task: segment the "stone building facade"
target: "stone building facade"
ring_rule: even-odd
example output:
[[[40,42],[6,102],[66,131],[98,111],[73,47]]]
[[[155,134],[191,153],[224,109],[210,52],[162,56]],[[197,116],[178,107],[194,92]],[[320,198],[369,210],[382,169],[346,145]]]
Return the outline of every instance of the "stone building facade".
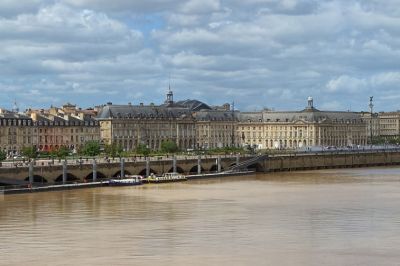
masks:
[[[155,105],[134,105],[130,104],[126,105],[114,105],[111,103],[101,107],[97,118],[100,124],[101,130],[101,140],[106,144],[117,144],[126,151],[131,151],[136,149],[140,143],[145,145],[149,148],[155,150],[159,150],[163,141],[170,140],[175,142],[180,149],[189,149],[195,147],[196,132],[194,120],[190,109],[174,104],[172,92],[169,91],[164,105],[157,106]]]
[[[215,108],[196,100],[173,101],[173,92],[169,90],[163,105],[142,105],[115,105],[109,103],[96,109],[82,110],[71,104],[67,104],[60,108],[52,107],[47,110],[27,110],[26,115],[15,112],[0,110],[0,148],[11,154],[18,154],[24,146],[34,146],[41,151],[51,151],[63,146],[76,151],[88,141],[97,141],[107,144],[117,144],[127,151],[134,151],[141,143],[154,150],[160,149],[163,141],[171,140],[175,142],[181,150],[196,149],[208,149],[232,146],[250,146],[262,149],[293,149],[310,146],[332,146],[341,147],[367,144],[368,134],[368,117],[367,113],[320,111],[314,107],[312,98],[308,98],[308,106],[302,111],[278,111],[264,110],[257,112],[239,112],[228,104]],[[374,132],[379,129],[380,134],[398,136],[400,132],[400,112],[379,113],[379,119],[372,118]]]
[[[115,105],[109,104],[102,107],[97,118],[100,122],[101,130],[101,139],[107,144],[116,143],[126,150],[134,150],[140,142],[155,150],[159,149],[163,140],[174,140],[182,150],[189,149],[208,149],[232,146],[250,146],[262,149],[293,149],[310,146],[334,146],[339,147],[361,145],[367,144],[366,123],[359,113],[351,112],[340,112],[320,111],[313,106],[313,99],[309,98],[308,105],[304,110],[298,111],[278,112],[267,110],[256,112],[241,112],[232,110],[227,104],[221,107],[211,107],[204,103],[196,100],[189,100],[173,102],[173,93],[169,90],[165,104],[158,106],[152,105],[148,106],[140,105]]]
[[[400,112],[379,112],[378,114],[379,126],[379,136],[383,137],[388,138],[400,137]]]
[[[20,154],[23,147],[28,146],[32,146],[36,145],[37,141],[36,134],[37,136],[37,129],[34,124],[31,118],[23,114],[16,112],[0,109],[0,149],[6,152],[9,157]]]
[[[90,115],[85,115],[85,111],[81,112],[77,109],[76,112],[70,112],[64,108],[57,108],[53,107],[48,110],[28,110],[27,113],[33,121],[36,129],[36,135],[35,137],[37,141],[35,146],[37,147],[38,151],[49,151],[56,150],[63,146],[68,148],[72,151],[75,152],[88,141],[100,141],[100,127],[99,122]]]
[[[204,103],[196,100],[185,100],[175,103],[179,106],[187,107],[191,112],[195,121],[196,139],[195,144],[196,142],[195,148],[200,149],[209,149],[226,147],[231,146],[239,146],[239,139],[236,130],[238,122],[238,113],[231,110],[229,103],[222,106],[211,107]]]
[[[241,137],[241,145],[250,145],[262,149],[292,149],[310,146],[334,146],[338,147],[360,145],[364,145],[367,143],[366,124],[359,113],[351,112],[338,112],[320,111],[313,106],[313,100],[310,96],[308,100],[308,106],[302,111],[277,112],[268,110],[257,112],[248,113],[244,112],[240,114],[240,120],[238,126],[238,133]]]

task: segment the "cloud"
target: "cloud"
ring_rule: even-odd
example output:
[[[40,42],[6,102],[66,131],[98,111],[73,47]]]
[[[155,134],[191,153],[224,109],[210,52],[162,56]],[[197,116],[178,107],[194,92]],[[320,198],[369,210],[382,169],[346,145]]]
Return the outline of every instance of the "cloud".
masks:
[[[5,17],[10,17],[23,13],[33,13],[37,11],[40,7],[42,5],[46,3],[48,1],[38,0],[26,0],[22,1],[8,0],[4,0],[0,1],[0,16]]]
[[[63,0],[64,3],[68,4],[77,8],[86,8],[103,12],[126,12],[135,13],[150,12],[148,13],[156,12],[160,12],[164,10],[174,9],[178,6],[181,1],[175,0],[161,0],[143,1],[121,0],[115,0],[111,1],[107,0]]]
[[[329,93],[330,92],[341,92],[356,93],[361,91],[367,87],[368,83],[365,79],[361,79],[347,76],[348,75],[344,75],[337,78],[331,80],[327,83],[326,87]]]
[[[243,110],[266,106],[294,110],[304,108],[307,97],[311,95],[321,108],[335,108],[363,110],[366,105],[365,95],[376,95],[376,104],[389,109],[397,109],[397,103],[390,99],[390,95],[395,95],[399,81],[398,66],[400,59],[400,8],[396,0],[387,0],[383,6],[379,0],[348,1],[342,0],[230,0],[190,0],[186,1],[170,0],[139,1],[123,0],[28,0],[21,4],[17,1],[4,0],[0,4],[0,93],[6,106],[10,100],[6,93],[12,88],[22,104],[28,102],[33,92],[41,94],[34,98],[51,100],[48,105],[69,101],[84,105],[92,105],[108,102],[162,102],[170,74],[176,100],[194,97],[211,104],[235,101],[237,107]]]
[[[212,12],[218,11],[220,7],[220,1],[218,0],[190,0],[183,4],[181,8],[182,12],[187,13],[193,14],[196,13],[204,13],[206,14]]]

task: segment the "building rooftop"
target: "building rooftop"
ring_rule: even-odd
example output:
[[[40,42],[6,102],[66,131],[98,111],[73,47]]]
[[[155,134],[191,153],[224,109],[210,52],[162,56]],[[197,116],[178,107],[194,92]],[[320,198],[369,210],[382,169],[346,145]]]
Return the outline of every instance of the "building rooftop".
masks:
[[[177,105],[180,106],[188,108],[192,111],[209,110],[213,109],[212,108],[206,104],[202,102],[197,100],[192,100],[189,99],[185,100],[176,102]]]
[[[191,112],[188,108],[182,107],[169,107],[164,105],[158,106],[152,105],[148,106],[142,105],[116,105],[108,104],[101,108],[98,114],[97,119],[123,118],[134,119],[145,119],[160,118],[191,119],[192,117]]]

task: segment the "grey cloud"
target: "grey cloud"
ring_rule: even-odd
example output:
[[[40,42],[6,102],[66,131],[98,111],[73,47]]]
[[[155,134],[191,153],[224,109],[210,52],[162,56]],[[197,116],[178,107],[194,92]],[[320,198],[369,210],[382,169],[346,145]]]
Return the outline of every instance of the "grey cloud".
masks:
[[[38,11],[36,10],[39,10],[41,6],[46,4],[52,1],[40,0],[26,0],[22,1],[8,0],[3,0],[1,1],[0,2],[0,16],[3,17],[10,17],[23,13],[34,13]]]
[[[108,101],[119,102],[161,102],[171,73],[174,91],[177,99],[196,97],[211,104],[217,104],[228,101],[235,101],[238,108],[250,110],[256,107],[274,107],[278,109],[299,109],[304,107],[307,96],[314,96],[318,107],[332,109],[365,109],[368,99],[364,100],[365,95],[377,95],[377,105],[387,103],[384,107],[394,109],[397,103],[388,96],[397,93],[400,38],[399,8],[396,0],[388,0],[385,7],[377,0],[354,1],[334,0],[249,0],[245,1],[233,0],[180,1],[174,0],[139,1],[117,0],[61,0],[56,3],[47,0],[36,9],[32,6],[26,9],[19,7],[19,13],[0,19],[0,84],[18,88],[20,97],[26,98],[31,93],[40,93],[58,101],[78,99],[83,104],[97,104]],[[72,92],[64,98],[59,96],[67,91]],[[48,83],[40,82],[44,77]],[[138,24],[138,17],[144,19]]]
[[[112,0],[114,1],[106,0],[63,0],[63,2],[75,7],[82,8],[88,8],[94,10],[106,12],[128,12],[135,13],[150,12],[148,13],[156,12],[160,12],[168,10],[175,9],[180,5],[181,1],[175,0],[159,0],[143,1],[121,0]]]

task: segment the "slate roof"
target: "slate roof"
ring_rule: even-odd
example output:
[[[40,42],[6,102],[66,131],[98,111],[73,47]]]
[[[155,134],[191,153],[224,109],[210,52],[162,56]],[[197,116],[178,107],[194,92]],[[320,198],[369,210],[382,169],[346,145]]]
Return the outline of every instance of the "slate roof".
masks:
[[[238,121],[239,112],[235,112],[233,113],[230,111],[210,110],[200,110],[202,111],[195,112],[194,116],[197,121]]]
[[[192,114],[189,108],[181,107],[170,107],[161,105],[161,106],[122,105],[121,105],[106,105],[101,108],[98,115],[97,119],[101,120],[102,119],[118,118],[131,119],[143,119],[162,118],[166,118],[183,119],[188,118],[192,119]]]
[[[240,120],[244,122],[247,121],[254,122],[258,121],[269,122],[292,122],[302,121],[310,123],[335,122],[333,123],[352,123],[356,122],[360,123],[362,122],[362,118],[359,113],[354,112],[326,111],[320,111],[314,108],[312,109],[306,109],[302,111],[290,111],[286,112],[278,111],[280,112],[272,111],[265,111],[261,113],[241,113]]]

